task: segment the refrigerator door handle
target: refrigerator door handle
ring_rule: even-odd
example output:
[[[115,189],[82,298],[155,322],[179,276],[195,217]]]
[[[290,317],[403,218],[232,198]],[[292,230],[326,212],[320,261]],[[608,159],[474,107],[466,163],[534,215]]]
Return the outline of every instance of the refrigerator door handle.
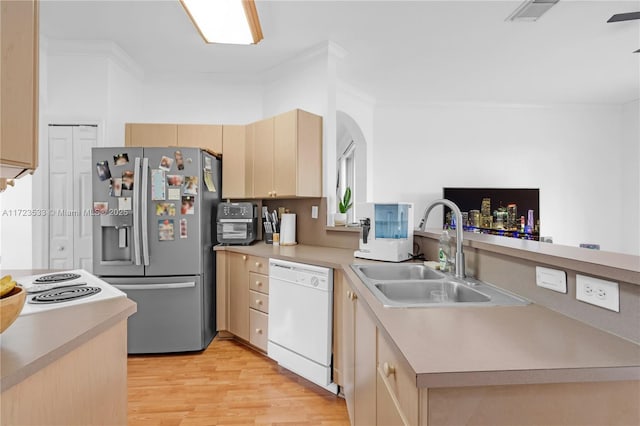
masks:
[[[141,203],[142,209],[141,213],[142,233],[142,250],[143,262],[146,267],[150,264],[149,253],[148,226],[148,220],[147,213],[148,203],[146,197],[148,183],[149,165],[149,160],[145,156],[142,163],[142,184],[140,190],[140,194],[145,197]]]
[[[139,183],[140,175],[140,158],[136,156],[134,163],[134,175],[133,179],[134,183],[133,200],[133,234],[134,242],[133,246],[134,250],[134,262],[136,266],[141,266],[140,245],[140,233],[139,229],[140,219],[140,193],[137,187]]]
[[[195,287],[196,283],[194,282],[184,282],[182,283],[174,283],[152,284],[112,284],[112,286],[118,289],[123,290],[154,290],[186,288],[191,288]]]

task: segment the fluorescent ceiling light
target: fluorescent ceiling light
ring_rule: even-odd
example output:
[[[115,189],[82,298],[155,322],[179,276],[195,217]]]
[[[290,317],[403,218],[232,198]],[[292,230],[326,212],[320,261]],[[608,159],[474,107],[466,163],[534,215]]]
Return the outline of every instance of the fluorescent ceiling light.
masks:
[[[560,0],[525,0],[507,19],[507,21],[525,21],[534,22],[537,20],[546,12]]]
[[[211,43],[240,44],[254,44],[259,42],[263,37],[254,1],[250,0],[180,0],[185,10],[206,42]]]

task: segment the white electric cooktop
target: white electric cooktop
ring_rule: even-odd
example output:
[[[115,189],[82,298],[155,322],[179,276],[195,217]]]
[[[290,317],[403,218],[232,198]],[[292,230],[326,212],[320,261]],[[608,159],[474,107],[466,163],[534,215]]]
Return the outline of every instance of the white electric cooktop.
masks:
[[[15,278],[17,282],[27,290],[27,298],[20,315],[28,315],[50,310],[63,308],[74,305],[95,302],[118,297],[127,297],[124,293],[102,280],[84,270],[79,269],[48,274],[40,274]]]

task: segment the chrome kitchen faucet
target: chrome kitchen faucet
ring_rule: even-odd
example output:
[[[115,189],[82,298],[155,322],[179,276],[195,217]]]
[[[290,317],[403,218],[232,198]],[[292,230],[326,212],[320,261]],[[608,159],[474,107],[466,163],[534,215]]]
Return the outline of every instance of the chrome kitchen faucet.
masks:
[[[424,231],[427,218],[432,209],[437,205],[444,205],[450,208],[454,212],[456,221],[456,244],[455,267],[455,277],[461,279],[465,279],[465,265],[463,249],[463,228],[462,215],[458,206],[450,200],[444,199],[439,199],[431,202],[427,207],[418,228],[420,231]]]

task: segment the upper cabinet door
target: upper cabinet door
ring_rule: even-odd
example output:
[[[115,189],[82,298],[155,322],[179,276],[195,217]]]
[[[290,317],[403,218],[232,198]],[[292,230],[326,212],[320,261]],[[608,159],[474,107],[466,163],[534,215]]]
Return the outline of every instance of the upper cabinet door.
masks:
[[[177,124],[157,124],[135,123],[127,123],[125,126],[125,146],[140,147],[161,147],[178,146],[177,133]]]
[[[294,110],[274,117],[274,196],[281,198],[294,196],[305,197],[322,197],[322,117],[300,110]]]
[[[270,118],[254,123],[253,132],[253,183],[254,198],[270,198],[274,197],[273,177],[274,171],[274,119]]]
[[[223,149],[223,125],[207,125],[185,124],[179,124],[177,127],[177,137],[178,145],[182,147],[193,147],[205,149],[217,153],[221,153]]]
[[[298,111],[294,110],[287,113],[281,114],[274,118],[274,172],[273,179],[275,196],[280,197],[293,196],[297,195],[297,173],[299,168],[303,166],[298,161],[297,115]]]
[[[39,3],[35,1],[25,0],[21,1],[0,1],[0,42],[1,46],[0,81],[0,177],[5,178],[19,177],[26,171],[35,170],[37,166],[38,140],[38,25]]]
[[[223,184],[222,188],[223,194],[223,198],[251,198],[253,193],[252,171],[253,163],[248,161],[252,156],[247,147],[247,128],[250,126],[234,125],[223,125],[223,139],[222,152],[223,156],[222,175]]]

